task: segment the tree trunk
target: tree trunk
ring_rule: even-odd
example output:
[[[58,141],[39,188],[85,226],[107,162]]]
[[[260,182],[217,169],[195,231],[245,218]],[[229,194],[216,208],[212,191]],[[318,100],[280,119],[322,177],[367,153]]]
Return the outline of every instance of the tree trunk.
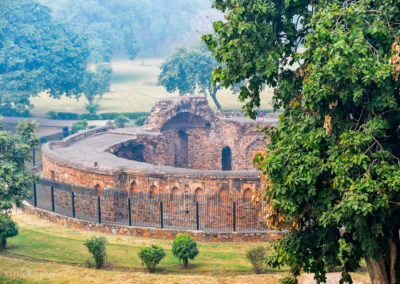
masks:
[[[185,270],[188,266],[188,260],[185,260],[183,261],[184,265]]]
[[[216,97],[216,94],[219,88],[219,85],[218,87],[212,88],[210,91],[210,95],[214,102],[218,110],[221,110],[221,106]]]
[[[381,253],[379,256],[379,261],[374,260],[376,259],[366,257],[366,261],[372,284],[400,284],[400,244],[399,233],[396,229],[392,234],[388,241],[388,249],[384,257]]]

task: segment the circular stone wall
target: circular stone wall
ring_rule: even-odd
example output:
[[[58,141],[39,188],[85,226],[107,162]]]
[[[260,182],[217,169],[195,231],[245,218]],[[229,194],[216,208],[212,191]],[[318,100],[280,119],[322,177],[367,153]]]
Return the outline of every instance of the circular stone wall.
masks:
[[[105,192],[111,190],[131,194],[136,193],[159,194],[193,194],[229,196],[241,196],[248,199],[252,191],[257,190],[260,182],[259,175],[250,162],[255,152],[265,150],[264,134],[256,130],[256,126],[274,126],[278,119],[274,116],[255,121],[241,117],[220,117],[214,114],[209,107],[205,97],[190,97],[169,98],[158,101],[154,107],[146,125],[135,128],[115,129],[111,127],[98,128],[70,136],[62,141],[45,143],[42,147],[43,159],[43,178],[76,186],[89,188]],[[108,209],[117,212],[117,202]]]

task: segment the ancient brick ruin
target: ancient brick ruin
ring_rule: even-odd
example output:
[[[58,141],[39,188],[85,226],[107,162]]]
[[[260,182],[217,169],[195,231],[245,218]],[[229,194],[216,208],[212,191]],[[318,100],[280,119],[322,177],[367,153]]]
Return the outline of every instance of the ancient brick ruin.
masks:
[[[162,195],[182,196],[190,194],[195,202],[195,197],[218,196],[225,199],[230,196],[241,197],[248,201],[253,191],[259,188],[260,180],[257,172],[251,162],[254,154],[265,149],[264,134],[255,128],[276,125],[277,121],[275,114],[255,121],[236,114],[217,114],[212,111],[204,97],[189,96],[162,99],[156,103],[146,124],[142,127],[116,129],[112,127],[98,128],[76,134],[58,142],[51,142],[43,145],[43,178],[80,187],[92,188],[97,192],[107,194],[108,191],[119,192],[119,198],[114,194],[112,199],[108,199],[104,215],[111,221],[117,221],[118,216],[126,217],[127,212],[121,210],[130,195],[141,193],[151,196]],[[81,210],[90,215],[96,205],[78,199],[77,204],[83,204],[76,210]],[[70,207],[70,198],[59,193],[56,197],[57,206]],[[201,214],[219,214],[215,211],[205,211]],[[258,211],[251,215],[258,216]],[[227,214],[229,220],[233,219]]]

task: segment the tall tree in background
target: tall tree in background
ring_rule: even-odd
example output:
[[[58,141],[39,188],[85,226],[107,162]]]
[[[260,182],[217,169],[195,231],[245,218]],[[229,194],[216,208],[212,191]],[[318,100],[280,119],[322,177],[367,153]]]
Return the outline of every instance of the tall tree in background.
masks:
[[[13,108],[22,113],[27,111],[31,107],[29,99],[44,91],[48,92],[53,97],[59,97],[64,94],[68,96],[75,96],[79,94],[79,90],[86,64],[87,54],[84,41],[79,37],[52,20],[49,9],[32,0],[20,0],[18,1],[0,1],[0,109],[6,111]]]
[[[23,121],[18,125],[16,135],[6,131],[0,131],[0,249],[5,248],[7,238],[14,236],[18,233],[16,225],[10,218],[11,210],[14,205],[20,206],[23,200],[29,197],[32,186],[35,178],[25,167],[24,162],[31,159],[31,149],[38,145],[38,141],[37,136],[33,133],[37,126],[37,122],[31,122]]]
[[[90,113],[96,113],[99,108],[99,101],[104,93],[109,91],[110,87],[111,81],[112,70],[110,65],[106,63],[96,64],[94,72],[87,70],[85,73],[83,83],[81,88],[84,95],[88,101],[86,108]]]
[[[160,85],[164,86],[168,92],[174,92],[178,90],[180,95],[189,94],[194,94],[197,88],[199,92],[210,96],[213,100],[217,108],[220,110],[221,106],[216,96],[217,92],[221,87],[218,83],[215,87],[211,81],[211,76],[213,68],[218,65],[216,61],[207,49],[201,45],[198,45],[191,48],[178,48],[161,66],[161,72],[158,79]]]
[[[283,239],[274,244],[276,255],[268,262],[276,266],[288,264],[294,276],[298,276],[301,271],[312,272],[318,281],[326,281],[325,273],[329,268],[342,266],[342,282],[352,282],[349,272],[359,267],[361,259],[365,259],[373,283],[400,283],[400,145],[399,136],[400,114],[399,77],[400,71],[399,40],[400,2],[385,0],[336,1],[318,1],[318,6],[310,6],[310,1],[215,0],[213,6],[226,13],[226,22],[214,22],[216,36],[205,35],[204,39],[222,66],[214,69],[214,80],[227,86],[247,78],[249,83],[242,87],[240,98],[246,102],[247,111],[254,116],[253,108],[259,104],[259,92],[263,84],[274,86],[276,107],[283,108],[278,127],[265,130],[271,139],[264,154],[255,159],[263,175],[264,189],[253,197],[256,201],[263,197],[269,204],[264,211],[268,227],[288,230]],[[296,47],[305,34],[305,53],[298,56]],[[296,27],[297,19],[303,24]]]

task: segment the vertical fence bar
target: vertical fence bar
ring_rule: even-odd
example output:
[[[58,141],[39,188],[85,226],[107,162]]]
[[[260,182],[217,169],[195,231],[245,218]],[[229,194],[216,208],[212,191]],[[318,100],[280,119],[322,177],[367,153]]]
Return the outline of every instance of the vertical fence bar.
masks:
[[[236,202],[233,202],[233,230],[235,233],[236,229]]]
[[[36,165],[35,156],[35,150],[33,147],[32,152],[32,159],[33,167],[37,166]]]
[[[52,208],[52,212],[55,212],[55,208],[54,197],[54,188],[55,187],[51,186],[51,200]]]
[[[132,218],[131,213],[131,200],[132,199],[128,198],[128,208],[129,212],[128,214],[129,222],[129,226],[132,226],[132,221],[131,216]]]
[[[33,193],[34,203],[34,207],[37,207],[37,195],[36,182],[34,182],[33,185]]]
[[[200,203],[196,202],[196,219],[197,229],[198,231],[200,227],[199,224],[199,204]]]
[[[163,203],[164,202],[160,201],[160,222],[161,228],[162,230],[164,226],[163,221]]]
[[[98,223],[101,223],[101,205],[100,201],[101,203],[100,199],[100,196],[98,196]]]
[[[71,192],[72,209],[72,217],[75,218],[75,203],[74,192]]]

